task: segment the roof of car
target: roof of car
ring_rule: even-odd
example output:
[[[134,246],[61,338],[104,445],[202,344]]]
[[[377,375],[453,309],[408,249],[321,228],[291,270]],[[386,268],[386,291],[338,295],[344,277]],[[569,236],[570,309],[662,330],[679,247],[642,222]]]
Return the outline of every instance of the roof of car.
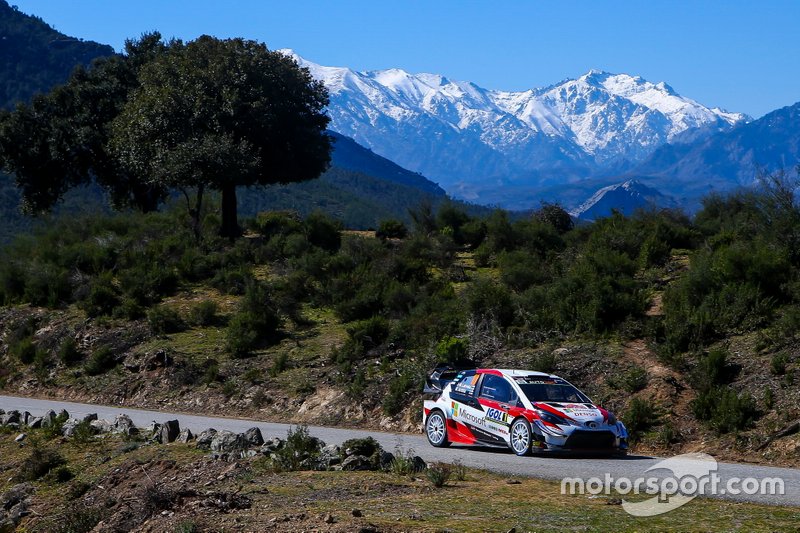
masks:
[[[481,369],[477,369],[477,373],[483,373],[499,375],[512,378],[515,377],[529,376],[546,377],[559,377],[541,372],[529,370],[517,369],[497,369],[483,368]]]

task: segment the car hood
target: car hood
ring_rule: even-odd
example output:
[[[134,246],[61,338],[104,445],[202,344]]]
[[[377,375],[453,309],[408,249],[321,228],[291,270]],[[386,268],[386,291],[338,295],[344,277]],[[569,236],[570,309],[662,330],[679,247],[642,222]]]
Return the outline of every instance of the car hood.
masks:
[[[584,403],[569,403],[547,402],[537,402],[533,405],[542,410],[556,414],[560,414],[562,416],[583,424],[590,422],[594,422],[599,424],[604,423],[607,417],[604,411],[592,404]]]

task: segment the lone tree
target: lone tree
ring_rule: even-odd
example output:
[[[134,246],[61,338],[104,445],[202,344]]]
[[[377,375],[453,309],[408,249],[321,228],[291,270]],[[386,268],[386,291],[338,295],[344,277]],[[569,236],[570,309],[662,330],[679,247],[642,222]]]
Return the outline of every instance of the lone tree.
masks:
[[[207,35],[187,44],[173,43],[167,52],[145,65],[140,72],[139,85],[112,123],[111,148],[124,169],[145,183],[183,191],[189,202],[189,190],[195,190],[195,206],[189,209],[197,232],[204,193],[208,188],[221,192],[221,235],[232,238],[240,234],[237,218],[236,187],[301,181],[315,178],[327,168],[330,158],[331,141],[325,130],[329,120],[323,111],[328,103],[328,94],[322,83],[314,80],[290,58],[269,50],[261,43],[240,39],[220,40]]]
[[[107,191],[115,207],[134,207],[146,212],[156,209],[174,189],[185,194],[195,230],[199,235],[199,221],[205,190],[220,190],[222,197],[221,234],[230,238],[238,235],[236,187],[300,181],[315,178],[328,167],[332,140],[324,132],[329,120],[323,111],[329,100],[324,86],[291,59],[256,42],[239,39],[221,40],[206,36],[189,43],[174,40],[164,43],[157,32],[126,43],[126,54],[96,60],[90,68],[78,68],[66,83],[10,112],[0,111],[0,168],[14,175],[28,212],[49,211],[69,189],[95,181]],[[193,192],[194,206],[188,201]]]

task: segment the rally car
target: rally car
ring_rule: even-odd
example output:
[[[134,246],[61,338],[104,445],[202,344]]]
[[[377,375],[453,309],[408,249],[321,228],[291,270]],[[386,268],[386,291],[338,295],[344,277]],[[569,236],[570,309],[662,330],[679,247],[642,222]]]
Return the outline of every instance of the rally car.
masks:
[[[490,369],[456,369],[440,364],[426,382],[425,392],[431,398],[424,401],[423,426],[429,442],[436,447],[445,447],[453,443],[509,447],[520,457],[531,453],[568,452],[600,453],[611,455],[627,454],[628,436],[625,426],[610,412],[592,403],[588,397],[563,378],[545,373],[525,370]]]

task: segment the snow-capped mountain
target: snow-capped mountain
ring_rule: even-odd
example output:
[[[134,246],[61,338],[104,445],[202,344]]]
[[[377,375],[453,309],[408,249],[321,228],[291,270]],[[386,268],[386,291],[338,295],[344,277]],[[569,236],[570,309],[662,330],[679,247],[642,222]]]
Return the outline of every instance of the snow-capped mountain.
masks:
[[[668,196],[662,194],[657,190],[647,186],[636,180],[630,180],[601,188],[582,204],[570,212],[573,217],[589,221],[611,215],[613,209],[625,215],[630,215],[637,209],[643,208],[666,207],[676,207],[676,201]]]
[[[650,155],[655,149],[690,132],[703,137],[749,119],[743,114],[708,108],[677,93],[665,83],[655,84],[634,76],[594,71],[546,88],[515,92],[485,89],[473,83],[452,80],[437,74],[412,74],[399,69],[359,72],[343,67],[325,67],[306,60],[289,50],[283,50],[329,88],[331,129],[352,138],[377,153],[438,182],[453,195],[479,201],[489,196],[497,202],[496,186],[510,184],[535,187],[563,183],[624,169]]]

